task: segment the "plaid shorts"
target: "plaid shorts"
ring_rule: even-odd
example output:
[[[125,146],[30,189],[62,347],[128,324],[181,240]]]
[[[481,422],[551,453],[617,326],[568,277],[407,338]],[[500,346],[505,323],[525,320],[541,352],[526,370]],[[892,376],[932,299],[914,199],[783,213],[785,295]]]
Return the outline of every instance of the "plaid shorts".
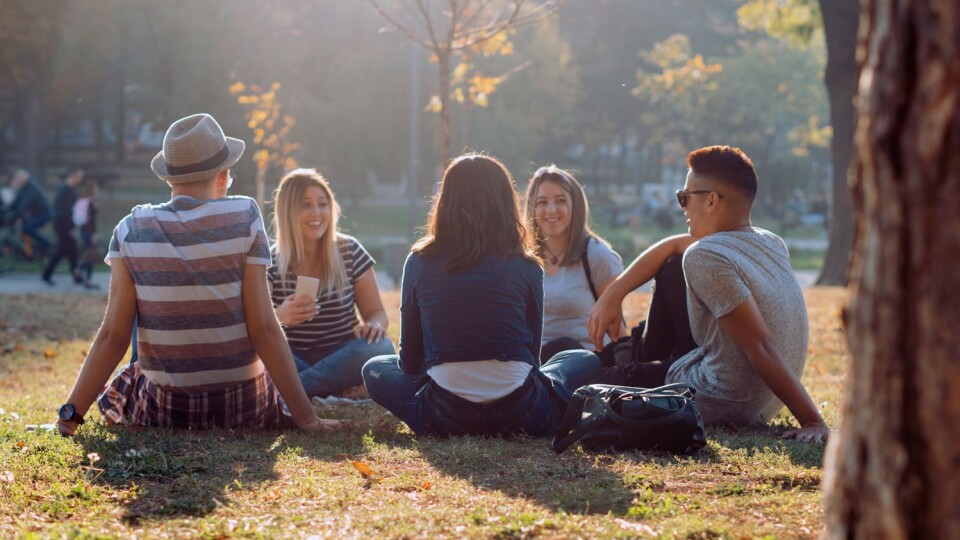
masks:
[[[284,412],[283,402],[269,376],[264,372],[254,379],[216,390],[191,393],[166,390],[150,382],[135,363],[121,370],[98,398],[98,407],[108,424],[206,429],[217,427],[254,427],[265,428],[294,426],[291,416]]]

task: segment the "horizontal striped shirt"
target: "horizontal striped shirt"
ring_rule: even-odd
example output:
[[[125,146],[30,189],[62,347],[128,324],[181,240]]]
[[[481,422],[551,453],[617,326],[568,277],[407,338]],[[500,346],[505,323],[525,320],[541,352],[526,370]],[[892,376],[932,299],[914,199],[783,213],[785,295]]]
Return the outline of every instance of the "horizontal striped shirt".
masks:
[[[320,310],[314,319],[284,329],[291,348],[296,351],[337,346],[353,338],[353,329],[359,322],[356,314],[354,285],[359,278],[374,265],[375,261],[356,239],[348,235],[338,234],[337,238],[340,254],[346,270],[347,283],[342,294],[326,289],[319,291],[316,302]],[[281,279],[277,267],[272,267],[268,273],[274,307],[282,304],[285,298],[295,293],[297,274],[288,270],[285,281]]]
[[[138,206],[116,226],[106,260],[123,259],[132,276],[137,294],[139,371],[151,382],[163,389],[190,393],[214,391],[260,378],[264,370],[248,336],[241,293],[245,264],[271,265],[269,247],[260,213],[255,201],[247,197],[232,197],[202,201],[179,195],[166,204]]]

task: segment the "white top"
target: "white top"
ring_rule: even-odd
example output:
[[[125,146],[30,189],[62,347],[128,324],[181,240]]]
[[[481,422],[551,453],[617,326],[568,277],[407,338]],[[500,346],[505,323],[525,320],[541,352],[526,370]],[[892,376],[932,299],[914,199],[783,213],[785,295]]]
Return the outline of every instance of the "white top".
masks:
[[[561,337],[570,337],[580,342],[584,349],[592,350],[595,348],[589,336],[587,328],[587,320],[595,301],[586,278],[582,263],[578,262],[561,268],[553,275],[545,273],[543,285],[544,291],[544,308],[542,345]],[[588,244],[588,260],[594,285],[598,288],[620,274],[623,270],[622,258],[604,242],[591,238]]]
[[[448,391],[466,400],[476,403],[490,402],[508,395],[521,386],[526,381],[533,366],[525,361],[480,360],[479,361],[445,362],[428,369],[427,373],[436,384]]]

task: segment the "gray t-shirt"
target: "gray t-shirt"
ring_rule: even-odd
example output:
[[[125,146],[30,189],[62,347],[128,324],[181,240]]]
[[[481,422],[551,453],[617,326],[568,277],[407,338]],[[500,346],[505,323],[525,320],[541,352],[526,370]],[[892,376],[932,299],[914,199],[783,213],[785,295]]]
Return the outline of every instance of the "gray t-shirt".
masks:
[[[680,382],[690,384],[697,390],[696,401],[705,422],[725,422],[744,423],[767,422],[783,405],[754,370],[746,356],[721,329],[718,319],[730,312],[752,296],[757,304],[777,350],[790,370],[799,378],[805,363],[808,339],[808,321],[803,295],[790,265],[788,251],[782,239],[767,230],[755,228],[752,232],[723,232],[710,235],[689,246],[683,258],[683,268],[687,286],[687,300],[693,338],[699,346],[673,363],[666,377],[668,383]]]
[[[591,293],[581,261],[559,269],[555,275],[544,274],[544,310],[542,344],[560,337],[570,337],[580,342],[585,349],[591,350],[595,348],[590,339],[587,328],[587,318],[596,301]],[[593,282],[596,288],[606,283],[624,271],[621,257],[604,242],[591,237],[587,247],[588,261]]]

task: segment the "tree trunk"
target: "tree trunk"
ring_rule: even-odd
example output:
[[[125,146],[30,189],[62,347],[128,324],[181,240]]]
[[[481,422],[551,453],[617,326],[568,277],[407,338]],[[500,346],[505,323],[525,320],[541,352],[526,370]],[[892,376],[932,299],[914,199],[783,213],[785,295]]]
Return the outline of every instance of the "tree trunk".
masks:
[[[831,151],[833,168],[832,193],[829,215],[828,247],[821,273],[816,283],[820,285],[846,285],[853,236],[853,226],[849,182],[850,167],[853,151],[853,139],[855,127],[855,114],[853,100],[856,90],[857,67],[856,62],[856,38],[860,7],[859,0],[819,0],[823,18],[828,54],[828,61],[825,74],[825,84],[828,90],[832,130]]]
[[[450,161],[451,157],[450,149],[451,143],[451,125],[449,96],[450,92],[450,52],[443,51],[438,53],[439,85],[438,94],[441,106],[440,114],[441,142],[441,170],[445,170]]]
[[[960,8],[956,0],[872,0],[864,4],[858,127],[856,135],[857,160],[854,181],[854,203],[857,226],[851,275],[853,298],[846,313],[848,345],[853,360],[841,427],[830,442],[825,475],[826,538],[960,538],[960,331],[960,289],[955,278],[960,247],[960,217],[954,205],[960,198],[960,75],[956,60],[960,45]]]
[[[256,195],[257,202],[262,212],[266,207],[266,190],[267,168],[262,168],[258,167],[255,177]]]

